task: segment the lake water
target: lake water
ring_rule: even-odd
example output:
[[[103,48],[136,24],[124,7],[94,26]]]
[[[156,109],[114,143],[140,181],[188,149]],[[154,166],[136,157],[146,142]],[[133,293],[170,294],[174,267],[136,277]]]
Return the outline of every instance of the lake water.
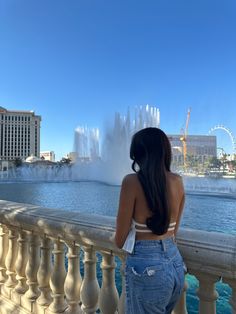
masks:
[[[33,204],[51,208],[62,208],[67,210],[115,216],[117,209],[120,187],[94,182],[38,182],[22,183],[4,183],[0,184],[0,199]],[[190,182],[185,182],[187,191],[186,198],[186,203],[181,226],[196,229],[236,234],[236,193],[234,193],[236,180],[214,181],[210,182],[206,181],[191,179]],[[228,300],[231,293],[230,288],[226,285],[217,282],[216,288],[220,296],[217,302],[217,314],[230,314],[231,312]],[[197,300],[195,292],[197,285],[197,280],[193,277],[188,275],[187,278],[189,286],[187,297],[188,314],[193,314],[198,313],[197,308]],[[214,187],[212,189],[212,182],[216,182]]]

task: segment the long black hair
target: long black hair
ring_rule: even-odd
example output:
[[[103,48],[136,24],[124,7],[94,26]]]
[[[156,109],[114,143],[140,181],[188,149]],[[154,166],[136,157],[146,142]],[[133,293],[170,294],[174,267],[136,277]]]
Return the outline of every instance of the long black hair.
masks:
[[[161,235],[168,231],[167,230],[170,222],[170,209],[168,205],[166,172],[170,171],[171,157],[171,146],[168,137],[160,128],[150,127],[141,130],[134,134],[132,140],[130,148],[130,157],[133,161],[132,168],[137,174],[145,195],[149,208],[152,213],[151,217],[147,218],[146,223],[147,227],[156,235]]]

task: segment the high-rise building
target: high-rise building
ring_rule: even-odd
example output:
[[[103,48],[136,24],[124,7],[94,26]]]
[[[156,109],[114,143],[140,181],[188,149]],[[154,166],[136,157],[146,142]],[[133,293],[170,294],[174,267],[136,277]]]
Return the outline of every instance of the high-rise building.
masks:
[[[25,160],[28,156],[33,155],[40,158],[40,128],[41,116],[35,115],[34,111],[26,111],[8,110],[0,106],[0,160],[13,160],[19,158]]]

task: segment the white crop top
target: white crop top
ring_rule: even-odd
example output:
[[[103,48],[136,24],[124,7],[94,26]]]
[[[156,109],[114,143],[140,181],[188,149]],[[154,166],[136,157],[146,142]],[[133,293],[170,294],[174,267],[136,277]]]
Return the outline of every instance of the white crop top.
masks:
[[[130,230],[127,237],[125,242],[122,248],[125,251],[132,254],[134,246],[136,237],[136,232],[143,233],[152,233],[152,231],[151,230],[147,228],[146,224],[137,223],[133,218],[132,221],[131,228]],[[176,224],[176,222],[173,222],[169,224],[169,226],[167,232],[170,231],[174,231]]]

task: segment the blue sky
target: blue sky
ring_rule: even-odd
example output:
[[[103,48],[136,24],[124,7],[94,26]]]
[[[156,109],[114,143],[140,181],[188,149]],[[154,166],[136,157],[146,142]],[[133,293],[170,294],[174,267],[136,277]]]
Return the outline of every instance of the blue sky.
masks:
[[[161,127],[168,133],[178,133],[185,122],[188,107],[192,108],[188,134],[206,134],[211,127],[222,123],[236,133],[236,2],[232,0],[223,1],[201,0],[193,1],[145,0],[126,1],[100,0],[69,1],[53,0],[30,1],[26,0],[0,0],[0,105],[8,109],[16,109],[33,110],[42,117],[41,132],[41,150],[55,150],[57,159],[73,149],[74,130],[79,125],[93,126],[102,128],[106,121],[113,118],[114,112],[126,113],[127,107],[149,104],[159,107],[161,114]],[[217,131],[218,144],[230,153],[231,147],[229,137],[221,131]]]

